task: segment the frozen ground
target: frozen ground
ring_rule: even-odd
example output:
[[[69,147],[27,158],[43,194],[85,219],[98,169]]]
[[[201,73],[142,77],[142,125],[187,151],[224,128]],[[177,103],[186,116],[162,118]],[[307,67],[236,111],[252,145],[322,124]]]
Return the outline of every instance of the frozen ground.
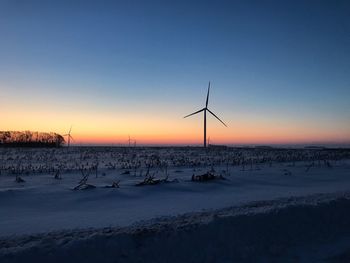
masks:
[[[347,151],[338,152],[326,151],[249,150],[204,152],[198,149],[169,149],[89,150],[76,149],[68,150],[1,150],[0,201],[0,262],[14,262],[30,258],[43,261],[49,250],[52,262],[55,258],[59,262],[65,260],[78,261],[86,254],[85,262],[138,262],[147,260],[154,262],[180,262],[186,260],[192,262],[230,262],[234,259],[246,262],[281,262],[281,257],[291,261],[304,260],[348,262],[350,253],[350,228],[347,223],[350,218],[350,163]],[[212,169],[227,179],[207,182],[192,182],[190,176],[202,174]],[[87,190],[72,191],[83,175],[79,170],[92,170],[88,182],[97,188]],[[161,179],[168,175],[168,183],[135,187],[135,183],[142,182],[148,169],[149,174]],[[120,179],[120,188],[104,188]],[[60,170],[61,180],[53,179],[56,171]],[[15,183],[16,174],[26,181]],[[199,253],[195,258],[193,250]]]

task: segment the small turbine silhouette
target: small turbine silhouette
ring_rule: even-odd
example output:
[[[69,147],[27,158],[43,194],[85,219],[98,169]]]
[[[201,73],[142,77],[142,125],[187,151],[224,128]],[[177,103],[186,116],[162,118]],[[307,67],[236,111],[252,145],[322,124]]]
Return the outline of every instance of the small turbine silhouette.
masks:
[[[130,137],[130,135],[128,135],[128,140],[127,141],[130,149],[131,145],[132,140],[134,144],[134,148],[136,145],[136,140]]]
[[[67,136],[67,143],[68,141],[67,145],[69,149],[70,146],[70,140],[72,139],[74,141],[73,137],[71,135],[72,126],[71,126],[68,133],[62,136]]]

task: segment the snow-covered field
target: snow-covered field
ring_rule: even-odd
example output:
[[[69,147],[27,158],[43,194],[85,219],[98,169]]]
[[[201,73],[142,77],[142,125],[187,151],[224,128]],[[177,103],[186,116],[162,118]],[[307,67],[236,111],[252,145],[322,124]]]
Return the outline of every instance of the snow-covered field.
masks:
[[[199,148],[143,148],[73,147],[69,149],[0,149],[0,262],[56,261],[115,262],[223,262],[305,262],[327,260],[334,262],[350,262],[350,209],[350,150],[286,149],[242,149],[234,148],[205,151]],[[209,171],[225,178],[204,182],[191,182],[192,175],[202,175]],[[84,175],[89,175],[85,185],[96,186],[83,190],[73,190]],[[146,178],[155,185],[135,186]],[[113,182],[118,184],[119,188],[111,188]],[[17,177],[25,182],[16,182]]]

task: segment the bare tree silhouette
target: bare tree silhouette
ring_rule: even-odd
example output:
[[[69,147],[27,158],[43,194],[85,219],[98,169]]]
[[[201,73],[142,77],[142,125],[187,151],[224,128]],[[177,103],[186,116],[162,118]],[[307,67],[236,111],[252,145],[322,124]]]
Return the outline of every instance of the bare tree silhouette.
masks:
[[[59,147],[63,145],[65,141],[63,137],[59,134],[51,132],[49,133],[43,132],[21,131],[0,131],[0,146],[15,147]]]

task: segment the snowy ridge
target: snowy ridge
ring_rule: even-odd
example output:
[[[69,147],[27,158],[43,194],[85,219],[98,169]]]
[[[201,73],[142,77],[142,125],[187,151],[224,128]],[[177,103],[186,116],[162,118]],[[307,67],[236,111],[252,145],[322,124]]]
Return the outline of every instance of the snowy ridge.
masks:
[[[242,231],[246,234],[252,247],[247,250],[256,249],[260,259],[266,256],[261,250],[260,241],[256,244],[254,231],[258,233],[261,229],[254,224],[250,224],[249,230],[243,231],[246,226],[245,221],[261,219],[256,222],[265,222],[268,228],[272,218],[278,218],[277,222],[281,222],[292,215],[298,215],[290,223],[299,225],[302,230],[304,224],[308,224],[305,229],[309,229],[309,224],[318,228],[316,235],[322,232],[324,222],[317,222],[318,218],[331,208],[337,209],[339,203],[350,207],[350,192],[339,192],[331,194],[317,194],[301,197],[292,197],[273,200],[250,202],[244,205],[216,210],[208,210],[203,212],[189,213],[177,216],[163,217],[145,221],[140,221],[128,227],[114,227],[65,230],[57,231],[41,234],[8,237],[0,239],[0,262],[21,262],[26,259],[41,260],[47,259],[51,262],[59,262],[63,260],[70,263],[83,258],[85,262],[115,262],[113,257],[118,256],[118,262],[140,262],[146,259],[155,262],[174,262],[186,258],[186,250],[185,244],[201,243],[204,247],[208,246],[206,241],[208,237],[213,238],[209,243],[227,247],[225,240],[238,248],[241,244],[240,238],[235,237],[234,233]],[[235,258],[242,262],[251,258],[248,252],[241,248],[237,253],[225,253],[226,259],[221,258],[220,263]],[[208,250],[203,257],[193,258],[189,262],[211,262],[211,255],[217,255],[218,248],[205,248]],[[178,247],[182,252],[181,256],[168,257],[172,254],[167,250],[172,247]],[[349,227],[344,229],[341,221],[338,217],[336,223],[341,229],[342,235],[350,232]],[[259,237],[262,242],[267,238],[265,233]],[[342,206],[338,212],[343,216]],[[316,240],[324,240],[323,235]],[[309,212],[321,210],[315,214]],[[85,259],[85,253],[91,257]],[[195,244],[193,250],[199,249]],[[278,241],[280,235],[274,237]],[[288,213],[287,218],[282,213]],[[301,237],[294,237],[298,241]],[[309,233],[303,232],[307,237]],[[299,209],[303,213],[298,213]]]
[[[213,209],[201,212],[189,213],[177,216],[162,217],[144,221],[142,220],[134,224],[130,227],[123,228],[127,233],[132,233],[143,228],[155,229],[159,227],[160,232],[164,228],[172,227],[175,231],[178,228],[182,228],[189,225],[207,224],[218,218],[231,217],[245,215],[254,215],[262,213],[270,213],[275,211],[293,206],[316,206],[320,204],[327,203],[339,199],[350,199],[350,192],[338,192],[340,193],[315,194],[307,196],[297,197],[280,198],[275,200],[253,201],[246,204],[217,210]]]

